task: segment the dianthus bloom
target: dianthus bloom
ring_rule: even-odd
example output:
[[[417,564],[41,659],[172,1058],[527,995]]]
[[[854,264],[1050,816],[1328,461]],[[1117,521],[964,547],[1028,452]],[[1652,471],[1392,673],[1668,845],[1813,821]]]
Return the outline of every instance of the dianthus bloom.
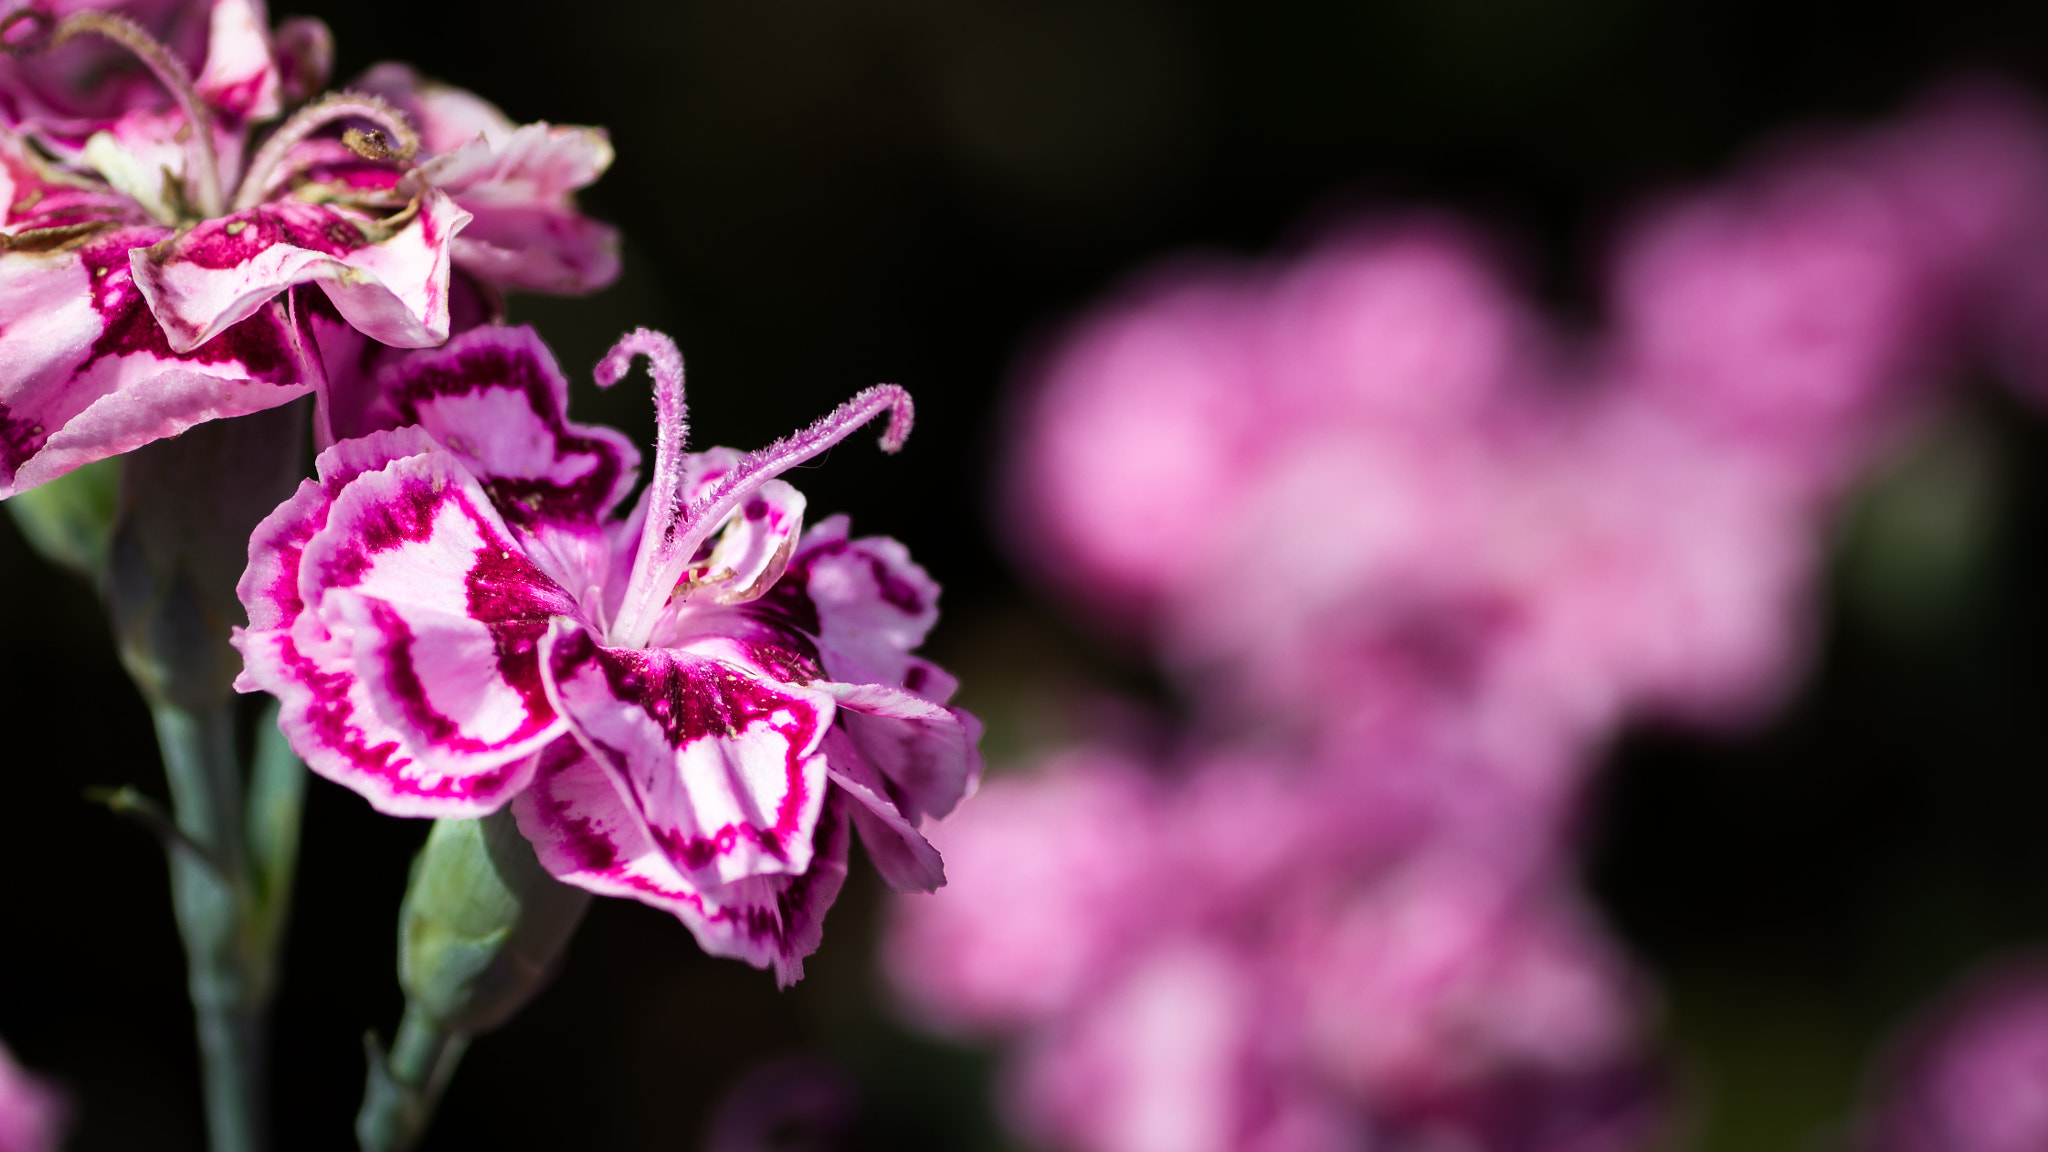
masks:
[[[487,285],[581,292],[603,285],[617,272],[611,231],[577,217],[567,197],[607,167],[612,152],[602,131],[532,125],[515,129],[482,100],[423,84],[393,65],[372,71],[368,90],[310,98],[326,81],[330,39],[318,21],[294,20],[271,32],[260,0],[186,0],[117,10],[72,2],[14,6],[0,26],[10,57],[0,68],[0,498],[207,420],[246,414],[355,378],[362,338],[397,347],[428,347],[449,338],[455,268]],[[297,108],[264,135],[254,129]]]
[[[1872,1106],[1856,1146],[1864,1152],[2027,1152],[2048,1146],[2048,964],[2037,957],[2009,963],[1972,981],[1908,1035],[1875,1087]]]
[[[878,414],[892,414],[882,445],[893,452],[910,430],[910,398],[894,385],[870,389],[810,429],[755,453],[686,451],[681,359],[667,338],[643,331],[624,340],[598,370],[601,383],[615,382],[639,352],[651,360],[662,427],[652,479],[630,516],[616,515],[637,474],[637,452],[615,432],[566,421],[566,385],[546,350],[528,329],[483,328],[406,359],[385,376],[373,418],[390,428],[323,452],[312,480],[257,529],[240,591],[251,621],[236,639],[247,663],[241,686],[278,695],[284,732],[311,767],[396,815],[469,817],[510,804],[545,867],[564,881],[604,894],[631,896],[679,915],[707,949],[797,977],[845,873],[850,829],[858,828],[877,866],[897,888],[930,890],[944,881],[937,854],[917,831],[922,818],[947,814],[979,772],[974,719],[943,704],[955,686],[943,670],[911,654],[936,620],[937,587],[894,540],[850,537],[843,516],[803,530],[804,497],[775,476],[826,449]]]
[[[0,1152],[57,1152],[65,1110],[61,1097],[52,1089],[37,1080],[19,1066],[4,1046],[0,1046]]]

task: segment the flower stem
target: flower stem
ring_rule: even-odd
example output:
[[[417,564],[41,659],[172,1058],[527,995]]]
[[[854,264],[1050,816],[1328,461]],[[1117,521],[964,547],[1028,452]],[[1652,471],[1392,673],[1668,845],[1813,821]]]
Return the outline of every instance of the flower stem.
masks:
[[[409,1002],[388,1056],[379,1050],[374,1034],[365,1038],[370,1070],[364,1100],[355,1125],[361,1152],[405,1152],[414,1147],[429,1125],[439,1101],[470,1041],[466,1034],[436,1023],[418,1004]]]
[[[264,1152],[268,1144],[263,1065],[265,1032],[297,851],[305,771],[276,731],[274,711],[260,729],[250,770],[245,775],[238,756],[234,676],[240,660],[228,637],[243,613],[234,591],[253,527],[297,484],[305,411],[295,405],[231,420],[214,421],[130,453],[123,462],[119,500],[107,541],[101,587],[125,665],[152,711],[171,797],[172,834],[166,836],[175,913],[186,950],[212,1152]],[[118,793],[108,798],[118,811],[150,808]]]
[[[174,908],[187,952],[189,989],[195,1015],[212,1152],[261,1152],[267,1145],[263,1099],[263,1053],[273,956],[258,928],[244,828],[243,790],[235,755],[231,709],[224,705],[197,713],[160,704],[153,712],[179,829],[207,853],[170,852]]]

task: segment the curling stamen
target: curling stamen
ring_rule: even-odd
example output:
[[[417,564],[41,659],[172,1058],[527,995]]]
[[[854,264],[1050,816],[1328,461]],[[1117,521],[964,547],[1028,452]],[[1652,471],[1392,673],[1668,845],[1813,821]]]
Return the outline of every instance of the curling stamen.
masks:
[[[614,642],[630,647],[644,646],[652,631],[655,619],[694,553],[729,516],[768,481],[825,451],[885,411],[891,416],[879,445],[890,454],[901,448],[911,429],[915,412],[908,392],[897,385],[879,385],[866,389],[808,428],[742,458],[706,492],[677,515],[670,504],[649,503],[648,521],[613,635]],[[656,515],[664,517],[658,533]]]
[[[621,609],[609,632],[616,641],[635,648],[644,643],[676,577],[671,574],[667,587],[656,590],[655,583],[662,572],[674,568],[674,547],[683,507],[684,465],[688,428],[683,359],[672,338],[643,327],[621,339],[593,372],[600,387],[611,387],[628,372],[636,356],[646,356],[652,378],[658,425],[655,466],[647,496],[646,517]]]
[[[378,132],[366,133],[352,127],[344,136],[344,143],[359,155],[371,159],[410,163],[418,152],[421,140],[403,113],[379,97],[364,93],[341,91],[301,108],[267,138],[252,160],[237,191],[233,207],[237,212],[261,204],[272,177],[290,149],[322,128],[344,119],[365,120],[377,126]],[[394,150],[388,142],[395,139],[399,144]]]
[[[116,14],[90,10],[77,12],[56,23],[46,40],[37,28],[24,37],[16,37],[16,31],[24,22],[49,27],[47,14],[24,8],[0,24],[0,43],[10,52],[52,50],[80,35],[96,35],[120,45],[142,61],[178,104],[189,122],[192,154],[190,160],[198,192],[199,208],[206,217],[220,216],[224,211],[223,188],[211,114],[199,96],[189,69],[171,50],[130,19]]]

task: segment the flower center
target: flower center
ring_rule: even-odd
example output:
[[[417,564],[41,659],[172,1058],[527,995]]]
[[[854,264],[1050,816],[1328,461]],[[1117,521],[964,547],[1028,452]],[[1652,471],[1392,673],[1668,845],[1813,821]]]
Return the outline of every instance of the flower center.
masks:
[[[716,530],[769,480],[830,448],[873,418],[887,412],[891,417],[880,443],[885,453],[899,451],[911,428],[914,410],[908,392],[896,384],[869,387],[810,427],[740,459],[721,479],[687,502],[683,491],[687,416],[683,386],[683,361],[672,339],[662,334],[641,328],[620,341],[597,367],[594,375],[601,388],[613,385],[628,371],[636,355],[647,355],[654,380],[659,430],[654,474],[648,493],[646,518],[620,611],[609,627],[607,641],[618,647],[644,648],[693,556]]]

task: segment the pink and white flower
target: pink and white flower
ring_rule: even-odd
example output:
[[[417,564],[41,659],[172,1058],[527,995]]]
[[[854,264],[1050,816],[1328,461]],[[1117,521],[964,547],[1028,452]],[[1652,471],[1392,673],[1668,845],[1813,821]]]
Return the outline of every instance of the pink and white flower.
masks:
[[[251,621],[235,640],[247,660],[242,689],[271,691],[283,701],[282,728],[309,765],[392,815],[476,817],[509,803],[545,866],[563,880],[604,894],[630,896],[676,913],[709,951],[775,967],[784,982],[796,979],[846,870],[849,831],[858,829],[883,876],[899,888],[931,890],[944,881],[939,859],[918,826],[951,810],[977,778],[976,721],[945,703],[955,684],[942,670],[912,654],[936,619],[937,587],[894,540],[851,537],[842,516],[803,530],[804,497],[776,477],[888,412],[884,449],[894,452],[910,430],[910,397],[894,385],[869,389],[814,426],[758,452],[686,452],[681,358],[668,338],[643,331],[623,340],[599,368],[600,383],[615,383],[638,353],[651,360],[662,427],[652,480],[629,516],[617,514],[637,475],[638,454],[618,433],[566,420],[566,381],[530,329],[479,328],[387,371],[372,418],[388,428],[326,450],[311,481],[257,529],[240,591]]]
[[[468,140],[445,154],[426,153],[409,117],[377,94],[346,91],[306,102],[263,135],[253,131],[324,84],[330,43],[317,21],[289,21],[272,34],[260,0],[187,0],[138,6],[131,15],[77,2],[19,4],[0,23],[0,39],[13,54],[0,69],[0,365],[0,498],[201,422],[261,410],[353,378],[365,339],[400,348],[427,347],[448,339],[457,269],[484,285],[588,292],[617,274],[611,231],[576,215],[569,195],[601,173],[612,155],[602,131],[533,125]],[[331,442],[332,420],[323,404],[320,433]],[[484,229],[461,244],[457,236],[480,219]]]

